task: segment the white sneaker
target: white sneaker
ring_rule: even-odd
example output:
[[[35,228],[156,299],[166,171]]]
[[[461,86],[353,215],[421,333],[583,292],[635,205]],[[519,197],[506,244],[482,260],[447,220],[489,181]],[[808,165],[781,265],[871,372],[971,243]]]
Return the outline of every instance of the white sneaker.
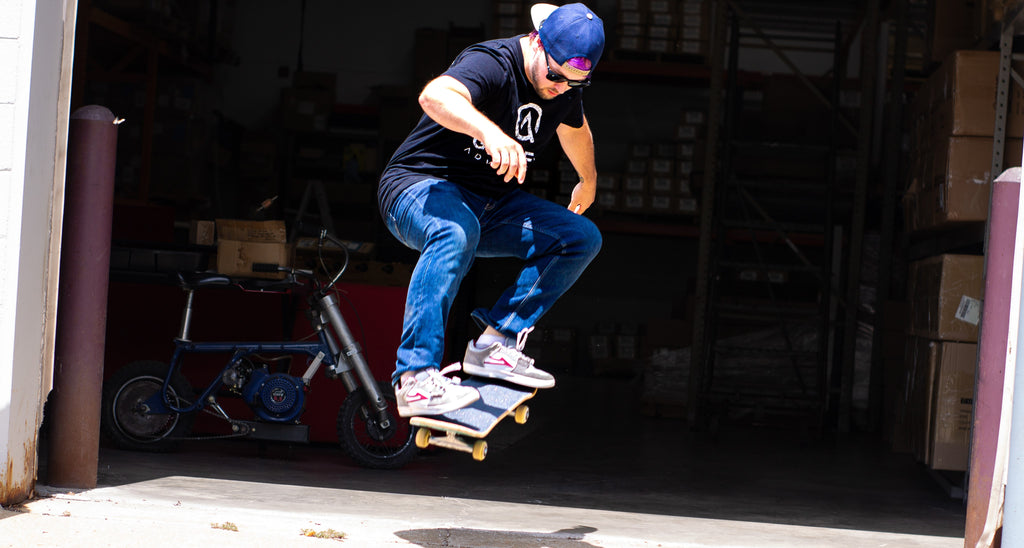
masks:
[[[403,417],[426,415],[439,415],[468,406],[479,399],[479,392],[474,388],[461,385],[458,377],[448,377],[447,374],[460,368],[459,364],[454,364],[440,371],[435,368],[425,369],[402,380],[396,388],[398,414]]]
[[[552,388],[555,384],[554,376],[536,367],[533,359],[523,353],[527,336],[533,329],[528,327],[518,334],[515,346],[509,346],[511,340],[504,344],[498,341],[481,349],[473,340],[468,343],[462,366],[465,372],[472,375],[502,380],[523,386],[534,388]]]

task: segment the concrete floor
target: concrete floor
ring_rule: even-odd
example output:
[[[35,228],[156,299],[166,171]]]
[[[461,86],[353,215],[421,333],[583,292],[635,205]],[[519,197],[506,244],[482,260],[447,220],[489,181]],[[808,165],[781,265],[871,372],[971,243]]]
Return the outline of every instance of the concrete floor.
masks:
[[[375,471],[356,467],[336,447],[266,445],[248,441],[189,442],[181,452],[168,455],[101,449],[98,489],[76,492],[39,485],[43,497],[10,511],[0,511],[0,546],[60,546],[66,541],[81,546],[137,546],[140,534],[149,545],[287,546],[330,542],[299,536],[302,529],[342,531],[349,546],[664,546],[751,547],[840,546],[959,547],[963,544],[964,504],[949,497],[923,468],[906,455],[891,454],[879,441],[855,436],[836,442],[815,442],[793,432],[724,428],[716,440],[688,433],[680,421],[646,418],[624,411],[629,404],[592,412],[579,405],[556,414],[557,405],[585,392],[569,382],[536,398],[528,425],[503,424],[494,434],[488,459],[479,464],[464,454],[440,450],[428,452],[400,471]],[[213,527],[226,522],[237,524],[238,532]]]

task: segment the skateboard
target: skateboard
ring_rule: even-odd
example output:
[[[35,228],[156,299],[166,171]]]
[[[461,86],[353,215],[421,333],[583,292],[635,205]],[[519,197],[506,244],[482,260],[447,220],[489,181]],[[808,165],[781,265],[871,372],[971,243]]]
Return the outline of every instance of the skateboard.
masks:
[[[416,445],[422,449],[431,445],[471,453],[475,460],[482,461],[487,455],[487,443],[485,439],[498,423],[508,416],[513,415],[516,423],[523,424],[529,419],[529,408],[524,403],[536,394],[537,389],[520,386],[497,380],[474,377],[462,381],[461,385],[476,388],[480,394],[480,398],[471,405],[441,415],[429,416],[419,416],[410,418],[410,425],[418,428],[415,437]]]

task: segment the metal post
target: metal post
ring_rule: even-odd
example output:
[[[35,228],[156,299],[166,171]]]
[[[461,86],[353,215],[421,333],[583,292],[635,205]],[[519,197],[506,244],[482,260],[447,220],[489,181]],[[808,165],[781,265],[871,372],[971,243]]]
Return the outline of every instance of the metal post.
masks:
[[[1024,525],[1021,521],[1024,516],[1024,388],[1024,354],[1018,351],[1019,341],[1024,340],[1024,291],[1021,291],[1022,273],[1022,259],[1019,253],[1013,260],[1013,280],[1011,284],[1016,295],[1016,299],[1011,298],[1011,303],[1017,306],[1016,315],[1011,309],[1010,322],[1009,344],[1017,354],[1014,361],[1013,405],[1011,418],[1007,478],[1003,514],[1003,523],[1002,546],[1015,547],[1024,545]],[[1014,249],[1020,249],[1020,244],[1024,242],[1024,216],[1019,205],[1019,183],[1016,190],[1018,195],[1015,242]],[[1015,331],[1013,325],[1014,319],[1017,323]]]
[[[885,130],[883,162],[883,187],[878,274],[869,384],[869,429],[881,428],[884,417],[882,411],[885,405],[884,396],[884,329],[887,301],[890,297],[894,254],[896,203],[899,192],[900,145],[902,122],[904,114],[902,100],[904,88],[908,26],[908,0],[900,0],[895,3],[896,18],[894,26],[896,35],[893,54],[893,69],[889,89],[888,112]]]
[[[871,0],[867,6],[863,35],[861,68],[862,96],[858,142],[858,167],[850,225],[846,283],[846,304],[843,319],[842,352],[838,374],[833,379],[832,393],[833,403],[838,403],[836,427],[839,432],[849,431],[851,420],[858,310],[860,302],[860,281],[868,181],[872,174],[872,121],[876,103],[875,88],[879,76],[876,72],[878,28],[880,0]]]
[[[56,486],[91,488],[96,486],[99,442],[100,407],[102,388],[114,181],[118,121],[106,107],[91,105],[76,110],[70,117],[67,169],[67,185],[62,243],[54,370],[54,385],[51,394],[51,423],[47,483]]]
[[[712,2],[714,13],[714,29],[710,54],[708,60],[711,70],[710,81],[706,156],[705,161],[706,173],[701,196],[700,230],[698,244],[698,258],[694,310],[695,316],[688,391],[687,410],[688,424],[693,428],[697,424],[704,377],[703,370],[709,351],[705,324],[710,313],[708,296],[712,285],[711,254],[716,185],[716,173],[718,161],[719,133],[722,118],[723,62],[725,51],[727,12],[726,2]]]
[[[989,546],[997,528],[1002,504],[1006,444],[1010,402],[1005,399],[1007,385],[1011,385],[1014,365],[1012,358],[1017,346],[1010,338],[1018,333],[1011,325],[1016,319],[1013,309],[1014,291],[1020,290],[1019,265],[1020,261],[1018,233],[1024,226],[1018,224],[1020,193],[1020,168],[1013,168],[999,176],[993,184],[989,223],[991,227],[985,260],[984,304],[981,317],[970,459],[965,532],[965,546]]]

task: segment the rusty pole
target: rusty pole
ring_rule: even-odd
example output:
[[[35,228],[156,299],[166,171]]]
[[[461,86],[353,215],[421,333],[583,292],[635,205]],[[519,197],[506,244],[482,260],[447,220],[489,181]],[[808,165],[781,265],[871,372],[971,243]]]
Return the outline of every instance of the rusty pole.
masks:
[[[54,385],[51,394],[51,408],[47,483],[54,486],[89,488],[96,487],[98,462],[100,409],[102,389],[115,165],[118,123],[111,111],[101,106],[90,105],[78,109],[70,116],[67,164],[67,182],[62,240],[55,356]]]

